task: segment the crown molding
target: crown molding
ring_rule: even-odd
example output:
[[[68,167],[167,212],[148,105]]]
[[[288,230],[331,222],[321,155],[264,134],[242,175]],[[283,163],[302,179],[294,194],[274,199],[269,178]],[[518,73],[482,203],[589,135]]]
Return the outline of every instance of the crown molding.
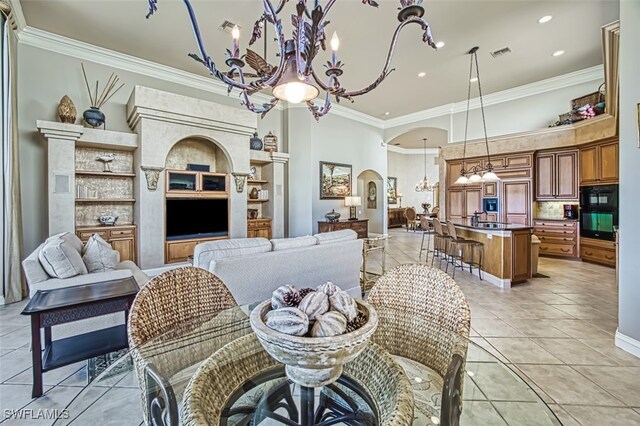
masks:
[[[14,9],[15,17],[19,28],[18,37],[19,43],[88,61],[163,80],[227,97],[227,86],[211,77],[195,74],[157,63],[31,27],[26,25],[19,0],[9,0]],[[604,79],[603,65],[598,65],[593,67],[535,82],[487,95],[483,97],[485,107],[543,93],[578,84]],[[466,101],[447,104],[387,120],[381,119],[338,104],[332,104],[330,113],[384,130],[433,118],[455,114],[466,110]],[[290,108],[307,108],[306,104],[289,105],[280,102],[275,108],[279,110]],[[271,96],[256,94],[251,98],[259,102],[270,102]],[[480,107],[479,97],[470,101],[470,109],[476,109]]]
[[[425,155],[425,150],[422,148],[404,148],[397,146],[387,144],[387,149],[388,151],[404,155]],[[441,153],[439,148],[428,148],[426,151],[426,155],[433,155],[437,156]]]
[[[22,44],[97,63],[126,71],[176,83],[185,86],[228,97],[227,86],[211,77],[199,75],[101,47],[28,26],[18,33],[18,41]],[[262,94],[257,94],[252,96],[253,101],[270,102],[272,98]],[[279,104],[276,108],[282,110],[283,106]]]
[[[548,92],[571,86],[598,80],[604,80],[604,68],[602,64],[596,66],[535,82],[483,96],[483,101],[485,107],[515,100]],[[452,103],[406,115],[385,121],[385,129],[405,125],[446,115],[458,113],[466,111],[467,104],[466,100],[460,102]],[[478,97],[470,99],[470,109],[476,109],[480,108],[480,102]]]
[[[375,117],[341,105],[336,103],[331,104],[330,114],[336,115],[378,128],[379,129],[384,129],[385,121]],[[288,104],[288,109],[307,109],[307,105],[303,102],[298,104]],[[325,101],[320,99],[319,98],[316,102]]]

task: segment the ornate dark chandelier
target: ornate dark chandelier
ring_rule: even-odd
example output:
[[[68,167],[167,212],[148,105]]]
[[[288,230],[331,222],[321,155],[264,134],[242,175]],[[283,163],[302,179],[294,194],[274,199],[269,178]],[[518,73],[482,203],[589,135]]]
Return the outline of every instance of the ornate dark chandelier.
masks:
[[[199,52],[189,56],[204,65],[210,73],[228,86],[228,92],[235,88],[241,90],[242,104],[249,110],[264,116],[282,99],[292,103],[306,102],[309,109],[317,120],[330,111],[332,95],[338,103],[343,98],[353,102],[353,98],[373,91],[393,70],[390,65],[399,35],[404,27],[412,23],[418,24],[423,30],[423,41],[436,48],[429,25],[423,18],[425,11],[420,0],[400,0],[401,6],[398,15],[399,24],[394,32],[384,66],[379,76],[370,84],[362,89],[350,91],[341,86],[339,78],[343,73],[344,63],[338,59],[339,40],[335,32],[330,43],[332,51],[331,60],[324,65],[325,82],[313,62],[320,50],[326,51],[327,37],[324,29],[330,24],[327,18],[337,0],[328,0],[324,9],[318,0],[313,0],[313,6],[307,4],[307,0],[296,0],[295,12],[291,17],[294,28],[291,39],[285,39],[280,14],[289,0],[278,0],[278,5],[274,6],[271,0],[263,0],[263,12],[254,25],[250,46],[263,36],[264,26],[268,23],[274,27],[280,61],[277,66],[273,66],[257,53],[247,48],[247,55],[240,55],[239,40],[239,30],[236,26],[232,32],[233,44],[227,51],[226,65],[230,68],[224,71],[219,70],[207,53],[199,29],[195,13],[189,0],[183,0],[187,9]],[[269,102],[258,106],[251,103],[250,96],[266,88],[271,88],[274,98]],[[148,19],[157,9],[157,0],[148,0],[149,7]],[[324,104],[318,107],[312,101],[320,95],[320,90],[325,92]],[[378,3],[373,0],[362,0],[363,4],[378,8]],[[257,74],[245,73],[243,69],[246,62]]]
[[[484,106],[478,66],[477,52],[479,47],[475,46],[468,52],[471,58],[469,77],[468,94],[466,113],[465,131],[462,168],[460,172],[460,176],[454,184],[464,185],[470,183],[487,182],[500,180],[497,175],[493,172],[493,167],[490,156],[486,125]],[[465,170],[466,149],[467,143],[469,116],[471,95],[471,86],[474,81],[477,81],[478,86],[480,106],[484,133],[484,138],[487,158],[487,162],[485,166],[477,165]],[[476,74],[475,80],[473,76],[474,62]]]

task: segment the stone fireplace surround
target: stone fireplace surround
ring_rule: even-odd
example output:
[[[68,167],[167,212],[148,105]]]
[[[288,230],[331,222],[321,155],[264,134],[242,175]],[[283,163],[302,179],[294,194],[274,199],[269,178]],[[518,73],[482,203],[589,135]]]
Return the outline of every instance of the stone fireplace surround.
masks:
[[[74,191],[60,193],[54,189],[53,179],[60,175],[69,176],[69,189],[75,188],[75,177],[74,150],[76,145],[108,149],[129,150],[134,151],[134,197],[136,201],[134,209],[134,221],[138,228],[138,264],[143,270],[164,266],[165,232],[164,212],[165,206],[165,167],[167,156],[174,145],[182,140],[196,138],[214,143],[225,155],[231,175],[244,175],[249,171],[252,156],[258,154],[262,162],[271,164],[270,172],[273,188],[269,211],[273,222],[273,238],[284,237],[284,165],[288,160],[288,154],[282,153],[250,152],[248,141],[257,128],[257,115],[245,110],[140,86],[135,86],[126,105],[128,126],[137,134],[91,129],[76,125],[42,121],[38,121],[37,127],[47,140],[48,178],[49,235],[60,232],[75,232],[75,214]],[[234,238],[247,237],[247,186],[242,187],[242,192],[237,191],[234,177],[230,176],[229,194],[229,237]]]

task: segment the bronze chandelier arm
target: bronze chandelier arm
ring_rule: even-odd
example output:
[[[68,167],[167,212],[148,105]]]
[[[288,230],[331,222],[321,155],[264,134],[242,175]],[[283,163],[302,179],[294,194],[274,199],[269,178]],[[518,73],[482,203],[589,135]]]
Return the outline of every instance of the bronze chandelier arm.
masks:
[[[332,87],[324,84],[312,66],[312,74],[317,84],[324,90],[336,96],[348,99],[352,101],[352,97],[363,95],[371,91],[381,84],[394,69],[390,69],[391,63],[399,35],[403,28],[408,24],[415,23],[421,26],[424,31],[423,40],[431,45],[435,48],[435,44],[432,39],[428,24],[424,19],[414,16],[400,23],[394,33],[383,69],[375,81],[362,89],[354,91],[346,91],[346,89],[339,87]]]
[[[251,101],[247,90],[242,90],[241,95],[243,99],[242,104],[244,106],[249,110],[255,113],[259,113],[263,117],[272,109],[276,106],[279,101],[277,98],[272,98],[270,102],[262,104],[262,107],[256,107]],[[245,79],[244,74],[242,69],[239,65],[235,64],[231,67],[230,73],[233,73],[234,71],[238,72],[239,78],[241,83],[245,85]]]
[[[316,106],[312,101],[307,101],[308,109],[310,110],[317,122],[319,122],[319,119],[328,113],[331,109],[332,104],[330,98],[331,94],[327,92],[323,106],[321,107]]]
[[[284,54],[284,36],[282,32],[282,25],[270,0],[263,0],[265,15],[273,23],[275,31],[279,41],[280,49],[280,62],[277,72],[266,80],[262,79],[254,81],[250,84],[239,82],[232,78],[226,73],[221,72],[207,53],[201,35],[194,10],[189,0],[183,0],[189,14],[189,18],[200,54],[200,56],[194,54],[188,55],[201,63],[216,77],[231,87],[246,91],[247,90],[251,91],[257,88],[263,88],[271,85],[278,81],[284,72],[285,55]],[[157,11],[157,0],[148,0],[149,6],[149,11],[147,18]],[[287,0],[280,0],[286,2]]]

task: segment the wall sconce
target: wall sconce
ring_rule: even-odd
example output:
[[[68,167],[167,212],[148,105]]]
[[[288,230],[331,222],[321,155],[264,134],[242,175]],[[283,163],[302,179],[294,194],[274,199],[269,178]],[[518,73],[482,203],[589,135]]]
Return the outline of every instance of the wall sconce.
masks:
[[[349,196],[345,197],[345,206],[350,207],[350,215],[349,220],[357,220],[357,213],[356,208],[361,205],[361,197],[357,196]]]
[[[238,193],[242,193],[244,191],[244,187],[246,183],[247,178],[249,175],[249,173],[233,172],[232,172],[235,182],[236,190]]]

